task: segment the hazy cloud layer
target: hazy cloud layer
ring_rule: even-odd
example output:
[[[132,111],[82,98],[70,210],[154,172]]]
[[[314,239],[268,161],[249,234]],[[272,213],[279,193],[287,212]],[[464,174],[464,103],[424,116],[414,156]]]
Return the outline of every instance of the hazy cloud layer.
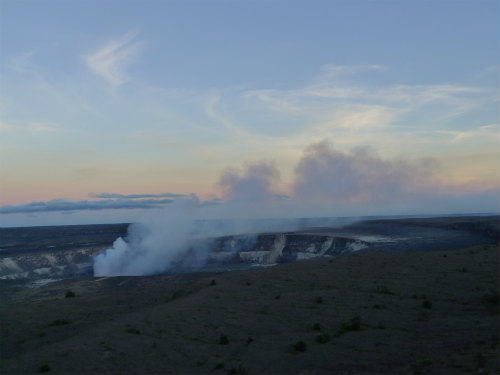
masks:
[[[97,210],[118,209],[157,208],[162,207],[166,204],[171,203],[173,199],[163,199],[159,200],[151,199],[134,200],[124,199],[110,199],[94,201],[87,200],[77,201],[70,201],[63,199],[55,199],[57,200],[34,202],[17,205],[5,205],[0,207],[0,214],[28,213],[53,212],[82,211],[80,210]]]
[[[281,185],[279,169],[274,162],[262,161],[245,165],[242,169],[228,168],[223,171],[218,182],[221,195],[210,200],[200,202],[194,194],[189,195],[172,193],[144,194],[90,193],[95,200],[69,201],[62,198],[46,202],[34,202],[17,205],[5,205],[0,207],[0,214],[48,212],[70,212],[84,210],[129,209],[160,208],[176,200],[185,198],[194,199],[199,208],[216,217],[253,218],[279,216],[356,215],[366,212],[370,214],[389,214],[394,207],[404,208],[408,214],[418,213],[481,212],[498,212],[498,194],[495,190],[482,189],[470,184],[445,184],[439,179],[443,172],[435,158],[427,158],[410,161],[402,159],[383,159],[372,149],[366,147],[344,152],[337,150],[327,141],[314,143],[307,147],[295,168],[295,178],[289,186]],[[477,202],[476,209],[472,203]]]
[[[132,199],[155,198],[178,198],[185,197],[185,194],[166,193],[156,194],[131,194],[127,195],[123,194],[111,193],[103,192],[105,193],[90,193],[89,195],[94,198],[98,198],[119,199]]]

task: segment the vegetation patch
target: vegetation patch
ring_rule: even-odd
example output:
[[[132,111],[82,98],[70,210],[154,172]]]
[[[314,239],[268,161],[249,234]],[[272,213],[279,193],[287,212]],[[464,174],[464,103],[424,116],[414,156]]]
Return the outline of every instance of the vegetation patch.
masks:
[[[215,370],[219,369],[223,369],[225,367],[225,363],[221,361],[219,362],[217,362],[214,368]]]
[[[233,367],[227,371],[227,374],[232,375],[238,375],[236,374],[242,375],[247,374],[247,370],[244,368],[242,364],[240,364],[236,367]]]
[[[293,352],[296,353],[305,352],[307,349],[307,344],[303,341],[297,341],[293,346]]]
[[[132,327],[128,327],[125,331],[126,333],[140,335],[141,333],[141,331],[137,329]]]
[[[312,330],[315,331],[321,331],[322,327],[320,323],[317,322],[312,325]]]
[[[387,286],[383,285],[381,285],[376,288],[375,293],[382,294],[390,295],[394,295],[395,293],[388,289]]]
[[[328,342],[329,340],[330,342],[330,335],[326,334],[321,334],[317,336],[316,335],[315,341],[320,344],[323,344]]]
[[[422,302],[422,307],[426,309],[431,309],[432,307],[432,302],[430,300],[426,299],[425,298]]]
[[[334,337],[338,337],[345,333],[352,331],[359,331],[361,328],[361,317],[358,315],[354,317],[348,322],[345,322],[341,324],[341,325],[336,332],[335,331]]]
[[[40,372],[47,372],[51,370],[51,369],[50,365],[46,364],[44,364],[40,366],[39,371]]]
[[[48,325],[51,326],[59,326],[66,325],[70,323],[69,320],[65,319],[57,319],[55,320]]]
[[[223,334],[221,334],[219,338],[219,344],[222,345],[227,345],[229,342],[227,335]]]
[[[76,297],[76,294],[72,291],[70,290],[66,292],[65,297],[66,298],[72,298]]]

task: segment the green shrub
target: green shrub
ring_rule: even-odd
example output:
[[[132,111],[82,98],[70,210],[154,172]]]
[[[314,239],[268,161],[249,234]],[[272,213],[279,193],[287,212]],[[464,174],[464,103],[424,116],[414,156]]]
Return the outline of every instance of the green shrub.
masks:
[[[316,323],[313,324],[312,329],[314,331],[321,331],[322,327],[321,324],[316,322]]]
[[[48,325],[50,326],[60,326],[69,324],[69,320],[65,319],[57,319],[55,320]]]
[[[67,291],[65,297],[66,298],[74,298],[76,296],[74,292],[72,291]]]
[[[215,286],[216,284],[216,283],[215,279],[212,279],[209,285],[211,286]]]
[[[228,370],[227,373],[230,375],[239,375],[237,374],[243,375],[247,374],[247,373],[246,369],[241,365],[243,364],[239,364],[238,367],[234,367]]]
[[[141,333],[141,331],[135,328],[131,327],[130,327],[125,330],[126,333],[140,335]]]
[[[334,335],[334,337],[338,337],[343,334],[347,332],[353,331],[357,331],[361,329],[361,318],[359,315],[352,318],[347,324],[346,322],[342,323]]]
[[[321,304],[323,303],[323,299],[321,296],[316,299],[316,303]]]
[[[320,344],[323,344],[329,341],[330,339],[330,335],[326,334],[321,334],[317,336],[316,335],[315,341]]]
[[[430,319],[430,317],[429,312],[425,311],[421,311],[418,315],[417,320],[422,322],[429,321]]]
[[[499,304],[500,294],[497,292],[486,292],[482,297],[482,302],[487,305],[494,306],[499,306]]]
[[[381,294],[394,295],[394,292],[390,291],[386,286],[382,285],[377,287],[375,292]]]
[[[299,341],[293,345],[293,350],[296,352],[305,352],[307,349],[307,344],[303,341]]]
[[[215,365],[215,369],[221,369],[225,367],[225,366],[224,362],[221,361],[219,362]]]
[[[431,309],[432,307],[432,302],[430,300],[426,299],[422,301],[422,307],[426,309]]]
[[[221,334],[219,338],[219,344],[222,345],[227,345],[229,342],[227,335],[223,334]]]
[[[51,370],[51,369],[50,365],[46,364],[42,364],[44,365],[41,365],[39,371],[42,372],[47,372]]]

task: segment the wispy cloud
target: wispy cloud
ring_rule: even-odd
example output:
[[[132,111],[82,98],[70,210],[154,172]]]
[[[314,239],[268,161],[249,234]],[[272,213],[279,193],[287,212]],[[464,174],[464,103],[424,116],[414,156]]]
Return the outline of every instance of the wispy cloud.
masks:
[[[142,42],[133,42],[138,33],[136,31],[127,33],[117,40],[111,42],[85,58],[87,65],[97,74],[105,78],[109,83],[115,87],[117,87],[128,81],[129,79],[124,70],[127,64],[129,64],[134,57],[136,57],[142,45]]]
[[[10,62],[9,67],[13,70],[19,73],[36,73],[33,66],[32,60],[36,53],[36,50],[31,50],[13,57]]]
[[[496,124],[487,125],[481,126],[475,129],[466,131],[458,131],[440,130],[436,132],[449,136],[450,138],[449,142],[453,143],[457,143],[467,141],[474,138],[482,138],[487,137],[494,140],[498,143],[499,136],[499,132],[500,126]]]

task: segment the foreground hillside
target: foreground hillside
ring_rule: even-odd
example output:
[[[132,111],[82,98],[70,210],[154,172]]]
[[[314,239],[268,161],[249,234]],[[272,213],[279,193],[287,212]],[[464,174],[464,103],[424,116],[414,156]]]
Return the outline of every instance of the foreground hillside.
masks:
[[[298,262],[260,269],[216,274],[202,273],[75,280],[60,282],[36,289],[19,289],[3,296],[0,312],[1,332],[1,373],[8,373],[132,373],[326,373],[499,373],[498,246],[486,245],[457,251],[397,253],[367,253],[335,258]]]

